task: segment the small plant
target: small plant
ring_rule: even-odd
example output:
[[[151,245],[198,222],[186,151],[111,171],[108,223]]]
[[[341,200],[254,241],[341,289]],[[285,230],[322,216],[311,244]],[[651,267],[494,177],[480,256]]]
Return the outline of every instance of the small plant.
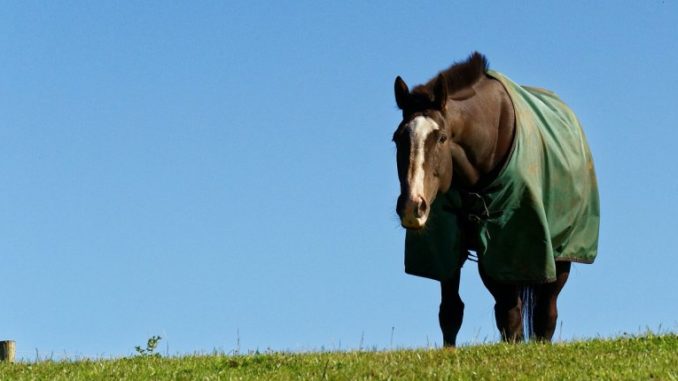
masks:
[[[135,349],[138,355],[148,357],[160,357],[160,354],[155,352],[159,342],[162,338],[159,336],[151,336],[147,341],[146,347],[145,349],[140,346],[135,346]]]

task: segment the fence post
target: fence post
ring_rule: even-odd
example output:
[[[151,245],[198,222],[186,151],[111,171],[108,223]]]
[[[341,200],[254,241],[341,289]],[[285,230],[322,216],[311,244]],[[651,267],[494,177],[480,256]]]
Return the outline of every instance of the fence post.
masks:
[[[15,341],[11,340],[7,340],[5,341],[0,341],[0,361],[5,362],[13,363],[15,360],[16,345]]]

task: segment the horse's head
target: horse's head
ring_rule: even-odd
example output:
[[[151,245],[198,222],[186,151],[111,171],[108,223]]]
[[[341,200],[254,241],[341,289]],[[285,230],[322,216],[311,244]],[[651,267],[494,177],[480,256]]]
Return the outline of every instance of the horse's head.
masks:
[[[396,103],[403,113],[403,119],[392,137],[397,149],[397,166],[401,192],[398,198],[396,210],[401,220],[402,226],[408,229],[420,229],[424,227],[428,218],[431,204],[439,192],[445,192],[451,187],[453,167],[450,142],[451,132],[446,111],[447,97],[447,87],[444,76],[439,75],[431,91],[421,86],[410,92],[404,81],[398,76],[395,82],[395,93]]]

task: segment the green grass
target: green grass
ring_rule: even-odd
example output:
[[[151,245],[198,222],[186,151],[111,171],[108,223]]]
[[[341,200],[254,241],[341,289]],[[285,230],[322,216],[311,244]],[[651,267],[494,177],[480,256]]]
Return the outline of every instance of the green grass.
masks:
[[[231,356],[226,355],[159,358],[141,356],[114,360],[52,361],[0,365],[0,380],[97,380],[163,380],[167,379],[186,380],[323,380],[398,379],[411,380],[434,379],[446,380],[487,379],[526,380],[542,379],[563,380],[586,380],[590,379],[611,380],[678,380],[678,334],[657,335],[652,335],[605,340],[600,339],[551,345],[534,343],[517,345],[499,344],[470,346],[452,350],[433,349],[421,350],[330,352],[296,354],[288,353],[274,353]]]

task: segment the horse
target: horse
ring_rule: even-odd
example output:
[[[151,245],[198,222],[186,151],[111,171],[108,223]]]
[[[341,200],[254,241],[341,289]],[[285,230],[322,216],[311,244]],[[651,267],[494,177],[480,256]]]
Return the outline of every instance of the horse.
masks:
[[[396,212],[406,233],[406,272],[440,281],[441,300],[438,318],[445,347],[454,347],[463,319],[464,304],[459,294],[461,265],[475,253],[482,282],[493,297],[496,325],[503,341],[518,342],[532,339],[549,343],[554,335],[558,314],[558,296],[568,280],[572,262],[592,263],[597,253],[599,211],[598,196],[591,154],[579,122],[570,109],[553,93],[547,90],[517,85],[499,73],[490,70],[486,56],[474,51],[465,61],[455,63],[426,83],[410,89],[400,75],[394,80],[396,106],[402,111],[402,119],[393,135],[400,192],[396,205]],[[412,258],[409,262],[428,261],[422,270],[408,269],[408,256]]]

